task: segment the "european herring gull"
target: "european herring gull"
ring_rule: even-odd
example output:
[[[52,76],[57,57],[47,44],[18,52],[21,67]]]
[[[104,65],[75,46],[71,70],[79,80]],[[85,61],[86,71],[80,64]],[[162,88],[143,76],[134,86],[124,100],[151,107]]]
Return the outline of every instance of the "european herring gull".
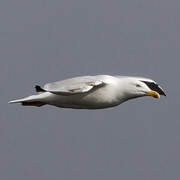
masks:
[[[20,103],[24,106],[35,106],[39,107],[45,105],[51,105],[56,106],[62,108],[87,109],[101,109],[116,106],[130,99],[136,98],[144,96],[151,96],[155,98],[160,98],[160,94],[166,96],[163,90],[156,82],[148,78],[125,76],[98,75],[94,76],[81,76],[56,82],[46,84],[42,89],[38,84],[35,87],[37,94],[26,97],[21,99],[11,101],[8,103]]]

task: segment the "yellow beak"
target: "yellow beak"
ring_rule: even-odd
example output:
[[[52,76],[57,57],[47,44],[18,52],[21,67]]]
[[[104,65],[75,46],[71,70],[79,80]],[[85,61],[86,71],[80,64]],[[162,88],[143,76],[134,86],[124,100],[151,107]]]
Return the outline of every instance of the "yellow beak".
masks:
[[[148,92],[146,92],[147,97],[148,96],[151,96],[155,98],[160,98],[160,96],[158,92],[152,90]]]

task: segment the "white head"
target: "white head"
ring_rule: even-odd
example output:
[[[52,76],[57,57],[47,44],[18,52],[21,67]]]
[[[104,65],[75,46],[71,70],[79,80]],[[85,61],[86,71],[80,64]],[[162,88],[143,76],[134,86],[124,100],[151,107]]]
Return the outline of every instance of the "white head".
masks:
[[[163,90],[156,82],[151,79],[136,77],[124,77],[123,79],[121,75],[123,86],[124,84],[124,93],[129,97],[128,99],[140,97],[145,96],[151,96],[155,98],[160,98],[160,94],[161,95],[167,96],[166,95]]]

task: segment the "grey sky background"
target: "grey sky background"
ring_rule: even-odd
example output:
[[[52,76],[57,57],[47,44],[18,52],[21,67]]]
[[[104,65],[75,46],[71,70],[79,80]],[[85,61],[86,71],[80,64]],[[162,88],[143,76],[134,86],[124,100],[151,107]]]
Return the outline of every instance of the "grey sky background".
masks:
[[[1,0],[0,5],[0,80],[1,84],[0,103],[0,180],[30,180],[34,179],[43,180],[117,180],[121,179],[126,180],[171,180],[180,180],[180,135],[179,102],[180,30],[180,1],[176,0],[110,0],[30,0]],[[26,96],[34,93],[33,85],[38,84],[42,85],[47,82],[51,82],[79,75],[87,75],[91,74],[114,74],[150,77],[158,82],[164,89],[167,94],[167,98],[162,97],[159,101],[148,97],[129,101],[115,108],[103,110],[81,110],[61,109],[49,106],[45,106],[41,108],[26,107],[6,104],[10,100]]]

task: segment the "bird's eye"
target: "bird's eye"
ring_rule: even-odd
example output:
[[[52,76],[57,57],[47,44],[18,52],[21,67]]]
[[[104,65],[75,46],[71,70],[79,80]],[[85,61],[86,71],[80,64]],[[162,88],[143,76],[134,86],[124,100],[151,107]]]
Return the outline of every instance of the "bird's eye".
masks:
[[[136,83],[136,87],[141,87],[141,85],[137,84]]]

